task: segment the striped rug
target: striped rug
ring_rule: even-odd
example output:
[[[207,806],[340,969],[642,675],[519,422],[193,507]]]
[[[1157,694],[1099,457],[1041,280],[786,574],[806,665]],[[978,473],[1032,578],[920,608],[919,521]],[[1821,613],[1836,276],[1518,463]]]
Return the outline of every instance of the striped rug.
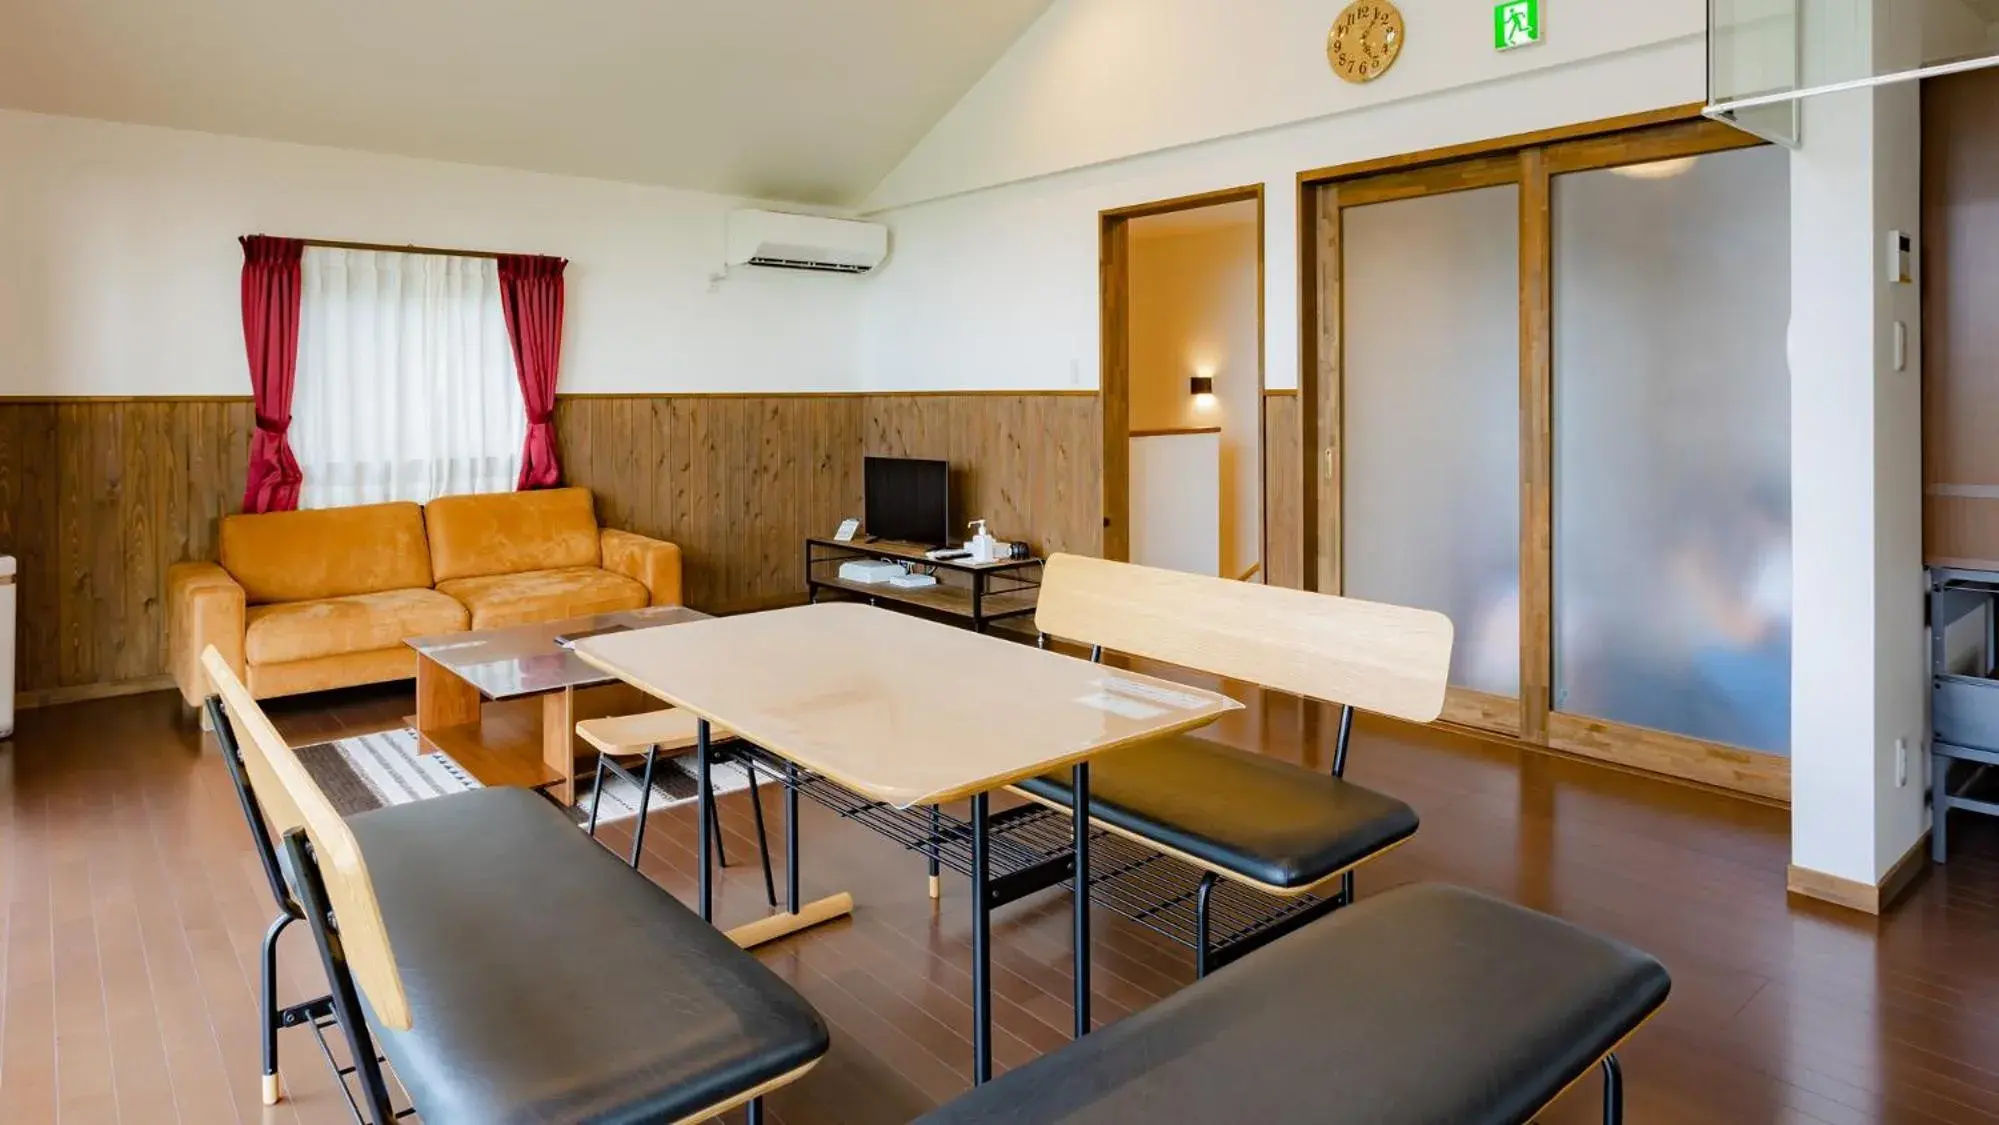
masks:
[[[343,816],[479,788],[481,784],[446,754],[420,754],[415,732],[403,728],[302,747],[295,752],[338,812]],[[689,754],[661,761],[656,769],[649,813],[695,800],[697,792],[695,755]],[[637,813],[638,786],[609,774],[599,815],[599,825],[630,818]],[[711,767],[711,779],[718,796],[747,788],[748,781],[741,765],[726,762]],[[578,781],[577,805],[569,812],[580,824],[587,819],[592,800],[590,776]]]

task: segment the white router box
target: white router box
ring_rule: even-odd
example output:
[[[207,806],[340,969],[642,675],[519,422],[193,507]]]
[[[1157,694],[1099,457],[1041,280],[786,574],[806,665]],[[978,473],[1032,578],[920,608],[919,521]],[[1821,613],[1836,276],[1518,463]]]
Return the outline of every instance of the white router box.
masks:
[[[902,564],[879,560],[857,560],[842,563],[838,575],[844,580],[866,584],[884,584],[894,578],[906,576],[909,570]]]

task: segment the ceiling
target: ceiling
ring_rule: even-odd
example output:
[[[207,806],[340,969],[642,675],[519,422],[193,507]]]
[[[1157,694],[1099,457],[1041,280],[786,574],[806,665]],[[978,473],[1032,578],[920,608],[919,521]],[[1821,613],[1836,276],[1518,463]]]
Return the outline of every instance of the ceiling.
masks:
[[[991,66],[1052,0],[0,0],[0,106],[62,114],[811,203],[859,201]]]

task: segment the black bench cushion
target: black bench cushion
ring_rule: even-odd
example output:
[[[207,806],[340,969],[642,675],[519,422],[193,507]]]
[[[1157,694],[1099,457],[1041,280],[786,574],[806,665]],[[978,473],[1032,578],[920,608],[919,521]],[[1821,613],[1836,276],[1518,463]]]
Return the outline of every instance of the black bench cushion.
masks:
[[[412,1029],[377,1033],[382,1047],[427,1125],[500,1125],[517,1122],[672,1122],[813,1062],[828,1049],[828,1032],[807,1002],[745,950],[582,833],[546,800],[522,789],[488,789],[370,811],[349,819],[370,873],[411,1007]]]
[[[1667,998],[1669,975],[1652,957],[1552,918],[1460,888],[1415,884],[1370,897],[1226,967],[1163,1002],[1014,1071],[919,1120],[918,1125],[1157,1125],[1169,1122],[1256,1122],[1271,1125],[1520,1125],[1598,1061]]]
[[[1285,890],[1308,887],[1415,833],[1419,823],[1415,810],[1394,798],[1288,762],[1187,734],[1116,750],[1090,760],[1091,811],[1093,818],[1252,881]],[[1064,807],[1072,807],[1069,769],[1019,782],[1019,789]]]

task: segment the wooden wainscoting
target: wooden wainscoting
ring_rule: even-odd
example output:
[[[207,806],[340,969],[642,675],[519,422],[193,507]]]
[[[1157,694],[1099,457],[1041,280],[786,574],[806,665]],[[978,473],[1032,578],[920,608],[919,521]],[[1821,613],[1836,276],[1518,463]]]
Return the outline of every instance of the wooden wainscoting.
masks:
[[[1104,528],[1100,473],[1102,444],[1098,397],[1093,394],[1010,394],[875,395],[867,397],[864,447],[866,454],[947,459],[953,464],[951,515],[960,535],[969,519],[986,519],[995,538],[1027,541],[1040,553],[1100,554]]]
[[[1303,488],[1304,471],[1298,395],[1295,391],[1267,391],[1263,397],[1264,425],[1265,581],[1271,585],[1303,590],[1305,577]]]
[[[684,550],[687,603],[710,612],[734,612],[800,601],[804,598],[803,541],[807,535],[831,535],[843,519],[863,514],[862,454],[945,458],[953,463],[953,522],[986,517],[995,536],[1026,539],[1039,550],[1096,553],[1101,531],[1096,396],[1061,393],[730,396],[564,396],[557,402],[556,425],[566,481],[593,489],[603,523],[671,540]]]
[[[0,553],[17,557],[17,684],[23,705],[103,694],[108,685],[157,686],[165,669],[165,568],[182,559],[213,557],[217,517],[240,504],[253,412],[248,399],[0,400]]]
[[[563,396],[558,399],[555,423],[565,482],[592,489],[602,524],[672,541],[683,550],[685,601],[707,612],[735,612],[804,600],[803,539],[810,534],[831,535],[843,518],[859,515],[861,502],[860,445],[867,400],[851,396]]]
[[[685,550],[687,601],[701,610],[728,612],[803,600],[802,541],[862,512],[862,452],[950,458],[958,467],[954,513],[990,519],[996,535],[1025,538],[1041,549],[1096,553],[1101,534],[1097,400],[1095,394],[966,394],[560,397],[555,420],[566,481],[593,489],[602,523],[672,540]],[[164,574],[174,561],[214,557],[217,518],[240,506],[253,412],[249,399],[0,400],[0,552],[18,558],[17,683],[24,706],[161,687],[166,668]]]

